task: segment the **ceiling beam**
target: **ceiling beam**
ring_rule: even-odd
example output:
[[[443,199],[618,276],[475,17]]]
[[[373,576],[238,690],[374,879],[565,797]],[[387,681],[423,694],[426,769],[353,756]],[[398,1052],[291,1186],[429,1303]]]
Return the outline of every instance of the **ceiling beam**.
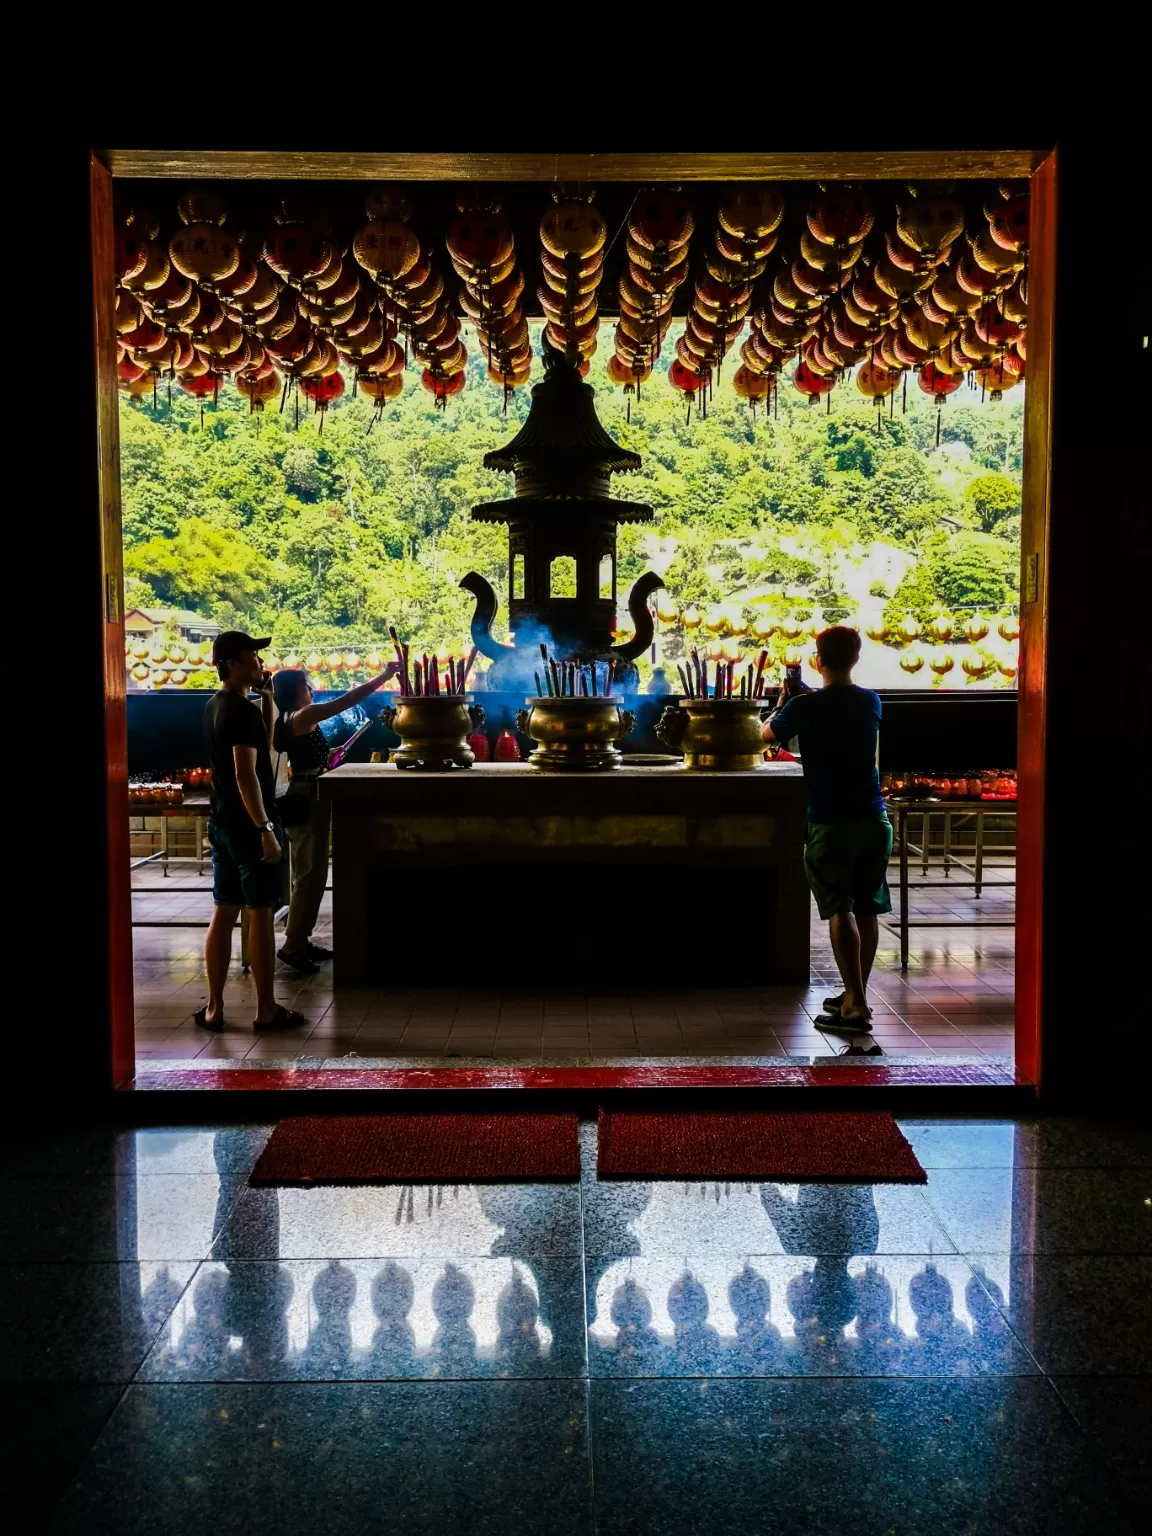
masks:
[[[1050,151],[1017,150],[925,150],[785,152],[545,154],[527,153],[491,154],[428,152],[107,149],[98,153],[116,178],[144,178],[268,180],[338,180],[587,182],[789,180],[975,179],[1028,177]]]

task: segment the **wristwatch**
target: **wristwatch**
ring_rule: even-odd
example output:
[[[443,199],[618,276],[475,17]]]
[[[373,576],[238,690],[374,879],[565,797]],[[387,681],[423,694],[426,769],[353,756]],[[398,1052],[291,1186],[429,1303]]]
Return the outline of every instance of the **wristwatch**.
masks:
[[[264,831],[275,831],[275,824],[270,820],[268,820],[261,824],[260,825],[259,830]]]

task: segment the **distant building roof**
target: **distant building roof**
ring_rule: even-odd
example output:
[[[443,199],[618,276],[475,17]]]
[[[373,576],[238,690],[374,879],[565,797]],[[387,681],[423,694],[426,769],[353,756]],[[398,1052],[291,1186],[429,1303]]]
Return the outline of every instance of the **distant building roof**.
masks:
[[[221,627],[216,621],[189,610],[180,610],[168,608],[142,609],[134,607],[125,614],[126,627],[134,617],[144,618],[154,627],[164,624],[174,618],[181,629],[197,629],[203,634],[214,635],[221,632]]]

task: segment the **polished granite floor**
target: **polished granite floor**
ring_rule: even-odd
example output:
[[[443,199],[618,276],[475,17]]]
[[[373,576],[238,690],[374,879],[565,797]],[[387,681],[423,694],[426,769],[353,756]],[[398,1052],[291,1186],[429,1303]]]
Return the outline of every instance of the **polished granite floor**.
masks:
[[[578,1185],[253,1189],[245,1182],[268,1127],[73,1132],[12,1139],[5,1151],[0,1204],[6,1528],[22,1532],[97,1533],[509,1532],[690,1533],[1127,1533],[1146,1528],[1152,1505],[1152,1135],[1143,1128],[1093,1121],[902,1121],[929,1176],[925,1187],[596,1181],[594,1125],[583,1124],[583,1173]]]
[[[662,988],[642,974],[631,992],[601,993],[585,985],[539,992],[517,987],[513,967],[498,987],[484,983],[492,968],[476,938],[477,985],[466,992],[385,982],[377,986],[334,989],[329,966],[307,979],[281,966],[277,994],[306,1018],[292,1035],[255,1036],[251,1029],[253,987],[236,962],[228,993],[228,1016],[235,1024],[220,1036],[208,1036],[191,1022],[206,996],[202,962],[203,928],[211,911],[210,878],[181,863],[165,878],[155,864],[134,871],[134,917],[145,925],[134,928],[137,1061],[152,1073],[168,1063],[244,1060],[276,1063],[339,1057],[363,1061],[580,1061],[661,1058],[824,1059],[848,1053],[848,1042],[816,1028],[823,997],[841,989],[823,925],[813,911],[811,977],[805,986],[684,986],[672,977]],[[1011,1061],[1014,1054],[1014,887],[1004,884],[1013,871],[1001,860],[979,900],[968,887],[942,888],[940,870],[931,871],[932,887],[918,889],[914,872],[912,914],[937,926],[913,926],[910,970],[900,971],[897,935],[884,927],[872,989],[875,1017],[871,1049],[897,1061]],[[318,941],[331,943],[329,896],[322,913]]]

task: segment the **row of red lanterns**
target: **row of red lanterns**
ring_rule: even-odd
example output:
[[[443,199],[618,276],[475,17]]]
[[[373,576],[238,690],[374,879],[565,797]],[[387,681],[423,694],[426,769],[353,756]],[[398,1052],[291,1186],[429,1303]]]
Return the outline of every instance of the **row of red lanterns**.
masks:
[[[524,276],[516,261],[514,234],[502,213],[502,200],[490,191],[476,191],[458,199],[458,215],[447,232],[446,243],[454,269],[464,284],[460,304],[475,326],[478,342],[486,357],[490,381],[501,384],[506,402],[511,392],[527,381],[531,366],[531,344],[522,306]]]
[[[562,185],[553,191],[553,205],[543,215],[539,228],[543,282],[536,293],[546,318],[545,335],[548,342],[587,372],[588,361],[596,349],[599,324],[598,289],[602,278],[607,230],[603,216],[594,204],[592,188]]]

